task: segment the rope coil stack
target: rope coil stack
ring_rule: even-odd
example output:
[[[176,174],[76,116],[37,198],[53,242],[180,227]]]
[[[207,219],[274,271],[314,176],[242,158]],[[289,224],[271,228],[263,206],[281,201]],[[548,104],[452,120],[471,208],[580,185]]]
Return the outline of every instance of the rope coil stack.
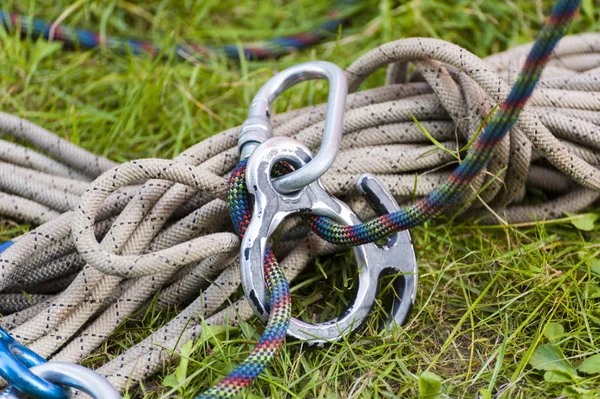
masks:
[[[0,313],[0,324],[16,338],[44,357],[63,362],[79,362],[95,350],[119,324],[158,293],[159,306],[190,303],[182,312],[153,334],[97,370],[121,391],[160,371],[182,344],[201,335],[202,325],[234,324],[253,315],[244,298],[221,310],[240,285],[237,254],[239,241],[227,219],[227,177],[239,159],[237,148],[238,128],[229,129],[192,147],[173,160],[139,160],[120,165],[82,150],[37,126],[13,116],[0,113],[0,132],[28,142],[41,151],[32,150],[12,142],[0,141],[0,215],[41,225],[18,239],[0,255]],[[459,160],[430,142],[412,118],[416,118],[432,137],[451,150],[463,148],[495,105],[503,101],[529,50],[528,45],[482,60],[458,46],[436,39],[405,39],[383,45],[358,59],[347,71],[351,92],[381,66],[389,65],[387,86],[356,92],[348,97],[341,153],[322,181],[327,191],[355,205],[359,213],[368,209],[353,190],[356,177],[365,172],[375,173],[402,203],[421,197],[445,181]],[[483,216],[487,222],[514,222],[559,217],[564,211],[576,212],[596,202],[600,194],[600,34],[589,34],[563,38],[520,120],[496,150],[486,172],[477,177],[450,213],[466,205],[466,216]],[[275,251],[289,282],[316,257],[345,249],[323,241],[298,226],[289,226]],[[325,115],[324,104],[273,116],[274,135],[294,137],[313,150],[319,148]],[[519,205],[528,187],[542,190],[552,199],[536,207]],[[478,200],[468,201],[483,188]],[[491,217],[487,207],[493,208],[496,215]],[[25,297],[22,290],[36,295]]]

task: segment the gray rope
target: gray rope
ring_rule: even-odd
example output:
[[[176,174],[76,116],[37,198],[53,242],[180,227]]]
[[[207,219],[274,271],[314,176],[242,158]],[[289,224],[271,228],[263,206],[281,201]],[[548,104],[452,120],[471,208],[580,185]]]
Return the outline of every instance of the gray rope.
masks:
[[[127,317],[146,305],[158,293],[158,307],[185,304],[184,310],[149,337],[98,369],[119,389],[133,385],[162,369],[182,344],[201,335],[202,324],[236,323],[253,315],[245,299],[234,300],[240,281],[237,258],[238,240],[231,232],[226,203],[226,177],[238,160],[236,127],[196,144],[173,160],[140,160],[119,165],[85,151],[27,121],[0,112],[0,130],[7,138],[0,142],[0,215],[40,226],[20,237],[0,257],[0,324],[38,353],[58,361],[79,362],[95,350]],[[528,45],[483,60],[454,45],[435,39],[408,39],[389,43],[366,54],[348,68],[347,73],[352,92],[378,68],[389,65],[386,86],[352,93],[348,98],[340,155],[321,181],[329,192],[349,202],[363,218],[373,215],[353,187],[358,176],[366,171],[376,174],[400,202],[407,203],[437,187],[460,161],[450,152],[464,147],[496,104],[502,100],[524,60]],[[600,34],[589,34],[564,38],[524,114],[496,152],[493,161],[449,213],[466,204],[464,216],[482,217],[485,223],[516,222],[554,218],[584,209],[600,199]],[[284,231],[276,251],[288,279],[293,280],[315,257],[343,250],[308,234],[303,226],[291,223]],[[326,105],[318,105],[274,116],[275,135],[294,137],[315,151],[320,145]],[[544,191],[552,200],[537,206],[520,206],[528,186]],[[423,133],[412,117],[448,150],[440,150]],[[27,140],[36,150],[19,145],[14,140]],[[488,204],[502,220],[490,214],[481,202]],[[469,201],[486,184],[479,201]]]

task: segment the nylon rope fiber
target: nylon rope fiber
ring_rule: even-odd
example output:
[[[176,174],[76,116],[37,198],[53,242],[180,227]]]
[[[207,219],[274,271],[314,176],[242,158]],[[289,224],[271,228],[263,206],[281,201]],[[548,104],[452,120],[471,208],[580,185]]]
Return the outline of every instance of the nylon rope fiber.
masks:
[[[252,60],[259,60],[281,56],[314,45],[328,38],[335,38],[340,25],[344,25],[348,18],[360,9],[358,0],[338,0],[333,9],[327,13],[327,19],[315,29],[295,35],[285,36],[243,45],[240,50],[237,44],[228,44],[221,46],[182,43],[176,46],[175,53],[180,57],[187,60],[202,60],[214,55],[221,54],[233,59],[238,59],[242,54],[244,58]],[[143,53],[155,56],[161,54],[162,48],[149,41],[110,36],[104,37],[99,33],[51,23],[21,15],[0,11],[0,23],[7,29],[11,30],[17,28],[24,34],[63,42],[71,46],[92,49],[98,47],[105,47],[115,51],[128,52],[135,54]]]
[[[95,350],[115,328],[157,294],[159,307],[185,303],[185,309],[161,328],[97,370],[121,391],[160,371],[186,341],[200,337],[203,325],[234,324],[253,315],[244,298],[225,306],[239,288],[239,240],[227,220],[228,178],[237,161],[237,128],[231,128],[192,147],[173,160],[139,160],[120,165],[90,153],[29,122],[8,114],[0,114],[0,132],[33,145],[36,150],[5,140],[0,141],[0,214],[40,226],[12,241],[0,255],[0,298],[1,326],[40,355],[57,361],[79,362]],[[503,220],[513,222],[556,217],[588,207],[600,198],[600,34],[570,36],[560,42],[542,75],[539,70],[577,7],[577,1],[560,1],[548,25],[558,29],[543,32],[532,54],[537,62],[525,61],[532,46],[523,46],[482,60],[458,46],[436,39],[401,39],[368,52],[346,70],[352,92],[375,70],[388,64],[388,86],[356,92],[348,97],[342,151],[322,182],[328,191],[350,203],[366,220],[373,216],[353,189],[355,179],[364,172],[375,173],[403,203],[408,203],[413,195],[438,201],[391,226],[406,228],[439,211],[450,198],[456,200],[449,214],[465,205],[465,216],[480,216],[487,222],[498,222],[481,203],[489,204]],[[280,302],[283,316],[270,322],[273,334],[259,350],[275,343],[258,363],[264,366],[283,338],[290,305],[286,300],[287,284],[317,256],[345,250],[308,233],[301,224],[287,226],[274,254],[282,262],[272,265],[271,299]],[[491,121],[458,169],[454,157],[432,145],[412,119],[414,115],[435,139],[452,149],[462,148],[494,106],[506,99],[517,71],[525,64],[524,73],[541,80],[518,119],[510,112],[523,106],[511,96],[494,118],[506,118],[495,132]],[[319,147],[326,107],[319,105],[274,116],[275,134],[297,138],[314,150]],[[368,228],[361,232],[338,231],[329,221],[312,219],[320,235],[343,242],[376,237]],[[534,206],[518,205],[529,186],[546,192],[553,200]],[[228,396],[250,381],[258,368],[251,368],[235,387],[224,388]],[[515,86],[526,99],[534,82],[520,77]],[[497,143],[493,155],[485,152],[487,139]],[[243,174],[243,163],[233,175],[232,184]],[[479,201],[467,201],[484,186]],[[439,185],[438,194],[427,197],[428,192]],[[485,173],[476,173],[489,160]],[[408,63],[414,65],[414,72],[408,75]],[[91,220],[80,217],[82,208]],[[245,200],[238,195],[229,202]],[[87,229],[95,234],[78,234]],[[463,194],[451,193],[458,187]],[[233,226],[243,235],[237,222]]]

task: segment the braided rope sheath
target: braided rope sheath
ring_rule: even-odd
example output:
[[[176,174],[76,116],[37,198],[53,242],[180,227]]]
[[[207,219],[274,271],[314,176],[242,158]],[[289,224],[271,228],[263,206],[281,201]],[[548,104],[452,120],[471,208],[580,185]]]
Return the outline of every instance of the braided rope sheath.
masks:
[[[132,171],[144,165],[178,174],[189,168],[189,178],[180,178],[184,185],[165,180],[147,180],[143,186],[124,187],[111,194],[105,202],[92,204],[97,238],[104,238],[106,249],[143,264],[141,254],[156,253],[183,243],[196,250],[203,246],[208,258],[143,277],[125,279],[102,273],[110,265],[86,262],[80,254],[93,248],[84,245],[77,249],[71,231],[74,211],[59,215],[57,200],[63,193],[82,195],[81,184],[114,167],[114,163],[85,152],[70,143],[18,118],[0,114],[0,130],[28,141],[51,156],[47,157],[27,148],[0,141],[0,159],[20,168],[0,168],[0,213],[4,215],[42,225],[28,234],[15,238],[13,245],[0,255],[0,292],[9,294],[34,285],[41,289],[39,303],[0,319],[0,323],[22,342],[46,357],[69,362],[81,361],[105,340],[116,327],[157,293],[161,306],[193,302],[176,317],[148,337],[97,370],[122,391],[161,370],[186,341],[200,337],[203,325],[234,324],[253,315],[244,298],[221,310],[239,287],[238,261],[233,250],[215,253],[210,240],[192,240],[227,230],[226,176],[238,160],[236,127],[193,146],[177,158],[177,171],[164,160],[147,160],[118,169]],[[465,50],[436,39],[406,39],[376,48],[347,69],[349,82],[354,90],[373,70],[390,63],[411,61],[418,72],[408,83],[396,67],[391,69],[389,86],[355,93],[348,98],[342,151],[330,172],[325,175],[322,183],[332,194],[348,200],[360,215],[363,202],[353,201],[353,185],[359,173],[375,172],[397,197],[406,201],[413,195],[422,196],[449,176],[445,169],[428,174],[419,173],[415,191],[415,171],[445,167],[453,158],[429,144],[408,114],[416,116],[435,139],[449,147],[466,141],[495,103],[505,99],[512,76],[531,47],[525,46],[482,61]],[[561,216],[561,211],[576,211],[592,204],[600,195],[576,182],[600,189],[592,174],[600,163],[598,134],[600,122],[600,35],[594,34],[567,38],[561,42],[529,104],[530,120],[524,121],[525,111],[509,135],[498,146],[487,172],[505,178],[505,184],[490,185],[481,195],[510,222]],[[289,282],[317,256],[337,252],[341,249],[293,228],[281,240],[276,252],[282,269]],[[274,116],[275,135],[294,137],[316,150],[320,143],[325,109],[323,105]],[[525,183],[558,195],[557,199],[533,207],[510,205],[522,198]],[[75,278],[72,283],[58,294],[43,291],[46,281],[68,281]],[[203,192],[196,192],[193,176],[214,182]],[[554,155],[564,154],[591,165],[580,168]],[[163,258],[176,265],[185,252],[172,251]],[[487,182],[481,174],[471,184],[475,192]],[[125,176],[116,173],[114,183],[122,183]],[[477,204],[470,205],[470,215],[478,214]],[[112,273],[128,275],[127,268]],[[74,277],[72,265],[82,271]],[[548,167],[547,160],[557,168]]]
[[[524,66],[508,96],[474,144],[464,160],[441,185],[413,205],[395,212],[381,216],[366,223],[346,227],[326,217],[311,217],[310,225],[313,231],[324,239],[335,244],[352,245],[360,245],[379,240],[395,232],[417,226],[441,213],[466,191],[469,185],[491,160],[495,149],[515,123],[529,99],[556,44],[565,33],[579,6],[580,0],[557,1],[551,15],[530,52]]]
[[[410,208],[381,216],[369,222],[352,226],[340,225],[327,217],[311,216],[309,225],[316,234],[330,242],[337,244],[361,245],[384,238],[397,231],[419,225],[440,213],[464,193],[468,185],[490,161],[494,150],[514,124],[529,99],[556,44],[566,31],[579,6],[579,0],[557,2],[550,18],[528,56],[524,66],[509,95],[476,142],[466,158],[440,187]],[[268,246],[264,254],[265,281],[270,297],[270,310],[268,324],[258,344],[244,362],[200,398],[232,397],[252,382],[268,364],[283,344],[291,316],[291,300],[288,283],[271,250]],[[247,159],[242,159],[234,169],[229,180],[228,205],[236,233],[242,238],[250,222],[251,217],[250,198],[246,187],[245,174]]]
[[[446,182],[412,207],[379,217],[367,223],[351,226],[340,225],[328,218],[315,216],[310,218],[310,227],[316,234],[330,242],[337,244],[361,245],[381,239],[396,231],[419,225],[440,213],[461,196],[469,184],[489,162],[493,155],[493,151],[514,124],[534,89],[553,49],[558,41],[564,34],[579,5],[579,1],[559,1],[555,7],[551,16],[531,51],[521,72],[509,95],[482,134],[477,140],[461,165],[451,174]],[[283,343],[291,315],[291,300],[287,282],[271,250],[267,248],[265,255],[265,280],[270,295],[271,310],[267,327],[257,346],[245,362],[208,392],[205,397],[229,397],[248,385],[266,366]],[[234,168],[229,183],[228,205],[236,233],[242,238],[251,219],[250,200],[245,184],[245,168],[248,161],[244,159]],[[273,287],[283,287],[285,292],[273,292]],[[279,305],[278,301],[284,302],[284,306]]]
[[[250,355],[228,375],[203,394],[198,398],[228,398],[233,397],[255,380],[277,353],[284,341],[291,317],[291,297],[287,280],[272,251],[267,247],[264,261],[265,281],[269,298],[270,309],[268,322],[262,336]],[[236,234],[242,239],[250,221],[251,217],[250,198],[246,188],[245,173],[247,160],[243,160],[232,172],[229,181],[228,206]]]
[[[328,19],[316,28],[310,31],[294,35],[276,38],[243,45],[240,50],[239,46],[235,44],[230,44],[219,47],[196,44],[179,44],[175,46],[175,53],[183,59],[193,59],[200,60],[215,54],[223,54],[229,58],[237,60],[240,56],[240,51],[247,60],[260,60],[279,57],[314,45],[328,38],[336,36],[340,25],[346,25],[348,17],[357,11],[358,0],[340,0],[334,9],[327,13]],[[164,50],[152,42],[111,36],[103,38],[99,33],[50,23],[39,19],[33,19],[29,17],[0,11],[0,22],[8,31],[16,27],[24,34],[63,42],[69,45],[90,49],[105,47],[119,52],[157,56]]]

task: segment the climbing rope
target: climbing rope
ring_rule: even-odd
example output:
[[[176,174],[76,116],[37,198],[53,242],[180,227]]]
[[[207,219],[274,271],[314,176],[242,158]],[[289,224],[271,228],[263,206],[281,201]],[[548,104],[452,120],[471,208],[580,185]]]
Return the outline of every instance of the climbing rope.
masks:
[[[176,44],[174,51],[180,57],[187,60],[201,60],[211,56],[221,54],[233,59],[239,59],[241,55],[250,60],[259,60],[279,57],[314,45],[328,38],[333,38],[337,36],[339,27],[346,24],[349,17],[360,9],[358,0],[339,0],[333,9],[327,13],[327,20],[314,29],[307,32],[242,45],[234,44],[228,44],[221,46],[213,46],[197,44]],[[23,34],[61,42],[71,46],[89,49],[104,47],[121,53],[146,54],[156,57],[165,49],[149,41],[111,36],[103,37],[99,33],[51,23],[46,21],[12,13],[0,12],[0,24],[9,31],[17,29]]]
[[[0,324],[16,339],[44,357],[63,362],[79,362],[97,348],[116,327],[158,293],[158,307],[192,302],[178,315],[146,339],[96,370],[120,390],[130,387],[158,371],[186,341],[200,337],[203,325],[235,324],[253,314],[244,298],[223,309],[239,287],[238,240],[227,220],[228,175],[238,161],[236,127],[194,145],[174,160],[141,160],[118,165],[79,148],[28,121],[0,113],[0,132],[33,145],[39,152],[9,141],[0,141],[0,212],[8,217],[41,225],[31,232],[16,238],[0,256],[0,312],[13,314],[0,318]],[[456,151],[469,142],[494,105],[503,101],[531,46],[522,47],[482,60],[462,48],[436,39],[403,39],[370,51],[348,68],[347,75],[352,92],[376,69],[388,64],[388,86],[354,93],[348,97],[341,152],[322,182],[328,191],[352,204],[362,217],[372,217],[353,189],[355,179],[364,172],[374,173],[404,202],[424,195],[447,180],[458,161],[455,156],[434,146],[412,119],[416,118],[435,140]],[[485,171],[465,184],[450,185],[439,198],[452,198],[458,185],[464,191],[450,210],[468,209],[464,216],[483,216],[484,221],[520,221],[557,217],[587,207],[599,198],[600,130],[600,34],[567,37],[559,44],[525,110],[507,136],[500,140],[509,125],[488,126],[468,152],[482,150],[481,141],[499,141]],[[308,235],[301,224],[286,226],[275,251],[285,278],[281,278],[276,263],[272,262],[271,305],[282,317],[270,320],[267,330],[274,335],[263,339],[244,373],[231,375],[215,389],[230,393],[248,384],[280,344],[289,310],[288,283],[316,257],[344,249]],[[273,116],[274,134],[296,138],[314,150],[320,143],[326,108],[322,105]],[[538,188],[554,199],[537,206],[518,205],[528,187]],[[482,168],[490,155],[479,158],[468,154],[458,168],[474,176],[470,163]],[[546,59],[558,37],[541,35],[546,45],[532,53],[540,60]],[[578,2],[560,1],[554,15],[571,15]],[[519,107],[502,107],[503,120],[514,122],[510,112]],[[562,31],[568,20],[554,17],[549,21]],[[518,86],[533,89],[531,82],[520,78]],[[23,292],[35,295],[34,302],[23,300]],[[493,208],[497,216],[489,217],[483,204]],[[238,234],[243,234],[239,221],[233,220]],[[239,179],[243,170],[236,169],[232,180]],[[432,213],[439,212],[444,202],[440,200]],[[525,68],[535,77],[537,68]],[[243,220],[249,216],[246,210],[239,215]]]
[[[264,369],[282,346],[287,332],[291,315],[291,297],[287,280],[271,249],[267,248],[264,259],[265,279],[269,293],[270,305],[271,310],[266,328],[257,344],[251,353],[240,366],[236,367],[233,371],[199,397],[202,398],[232,397],[250,384]],[[228,184],[228,206],[236,234],[242,239],[250,221],[251,211],[251,201],[245,186],[245,168],[247,160],[243,160],[232,172]]]
[[[388,237],[391,233],[420,225],[443,211],[462,195],[473,180],[489,162],[496,148],[514,124],[528,101],[557,42],[565,33],[579,5],[578,1],[564,1],[557,4],[529,54],[521,71],[508,95],[467,154],[466,157],[444,182],[422,199],[407,208],[381,216],[366,223],[349,226],[341,225],[328,218],[315,216],[311,218],[311,229],[329,242],[345,245],[361,245]],[[594,188],[600,188],[600,171],[588,165],[571,159],[571,168],[579,167],[587,171],[580,178],[579,183]],[[358,61],[359,66],[347,72],[360,77],[365,74],[365,70],[377,68],[377,64],[369,66],[369,61],[363,58]],[[539,142],[539,137],[528,137],[534,144]]]

